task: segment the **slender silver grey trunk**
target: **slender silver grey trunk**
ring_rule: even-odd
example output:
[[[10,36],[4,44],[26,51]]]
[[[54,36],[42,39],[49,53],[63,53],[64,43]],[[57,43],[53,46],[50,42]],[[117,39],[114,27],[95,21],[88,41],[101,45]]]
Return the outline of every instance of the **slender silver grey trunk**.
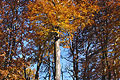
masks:
[[[60,41],[58,33],[55,37],[55,40],[54,51],[55,65],[55,80],[60,80],[61,71],[60,58]]]

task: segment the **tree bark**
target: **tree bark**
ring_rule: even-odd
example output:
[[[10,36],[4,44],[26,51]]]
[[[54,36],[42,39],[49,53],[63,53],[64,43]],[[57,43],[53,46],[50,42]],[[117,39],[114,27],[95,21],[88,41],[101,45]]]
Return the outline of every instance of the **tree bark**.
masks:
[[[39,72],[40,68],[43,58],[43,54],[42,53],[38,53],[41,55],[41,58],[38,57],[38,62],[37,60],[38,64],[37,62],[37,68],[35,76],[35,80],[38,80],[39,76]],[[39,51],[41,51],[41,46],[39,46]]]
[[[55,35],[54,49],[54,54],[55,68],[55,80],[60,80],[61,69],[60,60],[60,41],[58,33],[57,35]]]
[[[76,80],[78,80],[78,36],[76,36],[76,58],[75,56],[76,60],[75,61],[76,65],[75,70],[76,68],[75,73]]]
[[[51,80],[51,75],[50,64],[50,54],[48,54],[48,58],[49,64],[48,62],[49,68],[49,80]]]
[[[72,47],[70,48],[73,58],[73,80],[75,80],[75,58],[74,49],[74,45],[72,40]]]

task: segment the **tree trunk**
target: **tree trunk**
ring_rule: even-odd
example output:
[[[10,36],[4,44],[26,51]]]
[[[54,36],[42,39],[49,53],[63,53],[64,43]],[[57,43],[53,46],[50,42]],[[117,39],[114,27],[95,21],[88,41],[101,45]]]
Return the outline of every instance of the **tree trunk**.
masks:
[[[73,57],[73,80],[75,80],[75,56],[74,51],[73,40],[72,43],[72,48],[70,49]]]
[[[76,36],[76,55],[75,59],[76,57],[75,61],[76,65],[75,70],[76,68],[75,72],[76,80],[78,80],[78,36]]]
[[[48,62],[49,68],[49,80],[51,80],[51,75],[50,64],[50,54],[48,54],[48,58],[49,64]]]
[[[38,64],[37,62],[37,68],[35,76],[35,80],[38,80],[39,76],[39,72],[41,64],[42,64],[43,54],[40,53],[41,57],[40,59],[38,56],[38,62],[37,60]],[[39,50],[41,50],[41,46],[40,45]]]
[[[55,80],[60,80],[61,69],[60,60],[60,41],[58,33],[57,35],[55,35],[54,49],[54,54],[55,68]]]
[[[75,68],[75,56],[74,52],[72,53],[73,57],[73,80],[75,80],[75,71],[76,73]]]
[[[71,54],[72,52],[73,62],[73,80],[75,80],[75,56],[74,51],[74,47],[73,40],[70,48]]]

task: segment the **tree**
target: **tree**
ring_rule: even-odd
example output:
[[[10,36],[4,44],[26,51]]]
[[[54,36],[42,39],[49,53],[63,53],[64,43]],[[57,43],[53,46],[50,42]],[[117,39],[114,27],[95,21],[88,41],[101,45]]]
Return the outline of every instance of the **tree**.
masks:
[[[81,67],[83,67],[78,70],[80,75],[79,77],[84,80],[89,79],[103,79],[101,80],[109,79],[107,80],[113,79],[117,79],[119,78],[114,76],[116,76],[120,73],[116,71],[118,71],[118,68],[115,68],[115,65],[112,64],[115,64],[113,58],[115,59],[113,55],[116,54],[119,54],[118,49],[119,49],[118,46],[120,45],[113,45],[117,42],[115,40],[119,38],[119,19],[118,15],[120,15],[116,12],[119,12],[119,3],[118,5],[117,1],[98,1],[98,5],[100,8],[100,10],[97,14],[96,12],[93,19],[95,23],[90,26],[86,26],[83,31],[79,31],[79,29],[74,36],[70,46],[70,53],[73,53],[69,55],[75,57],[76,55],[75,51],[76,47],[76,41],[77,39],[75,38],[77,34],[78,40],[78,52],[79,57],[78,55],[79,66]],[[75,72],[74,67],[75,69],[75,64],[77,61],[76,62],[74,57],[72,63],[73,61],[73,67],[72,72],[73,70],[73,76],[75,76]],[[116,58],[116,60],[119,60],[118,58],[119,56],[117,55]],[[116,46],[117,48],[115,51],[114,48]],[[120,63],[118,61],[116,62]],[[112,9],[113,11],[110,10]],[[82,57],[79,56],[81,55]],[[80,74],[81,73],[83,74]]]
[[[119,16],[120,8],[119,0],[112,0],[114,1],[106,0],[107,1],[101,0],[44,0],[14,0],[10,1],[6,0],[1,0],[0,3],[0,80],[9,79],[14,79],[18,80],[20,79],[24,80],[35,79],[37,80],[42,79],[46,80],[47,79],[51,80],[52,79],[56,80],[60,80],[62,74],[62,80],[65,75],[63,73],[69,72],[68,73],[73,80],[77,80],[81,79],[86,80],[92,79],[90,80],[99,79],[104,80],[108,79],[109,80],[114,79],[116,80],[120,78],[120,57],[119,53],[120,49],[120,34],[119,36],[120,28]],[[69,49],[67,56],[61,56],[65,59],[71,63],[65,68],[65,69],[61,71],[60,57],[61,55],[60,50],[60,46],[64,47]],[[36,68],[37,69],[33,69],[33,67]]]
[[[25,79],[24,76],[20,76],[23,74],[21,74],[23,70],[21,69],[25,66],[23,65],[26,64],[24,60],[23,61],[23,56],[21,59],[20,56],[22,52],[22,54],[24,53],[23,46],[23,37],[22,37],[24,34],[24,26],[23,28],[24,24],[23,15],[24,7],[26,6],[22,6],[26,4],[26,0],[25,2],[17,0],[11,1],[5,0],[1,0],[0,3],[0,21],[1,19],[0,26],[0,31],[2,34],[1,38],[0,39],[0,55],[4,55],[0,57],[2,58],[2,59],[0,66],[0,79]],[[20,10],[18,9],[23,8]],[[20,50],[22,51],[19,51]]]
[[[31,25],[35,25],[39,26],[40,29],[44,29],[45,33],[52,33],[52,35],[54,38],[54,53],[55,57],[54,55],[55,67],[55,78],[53,79],[58,80],[60,80],[60,50],[59,45],[60,47],[60,40],[61,34],[68,33],[66,34],[70,33],[70,35],[72,35],[71,33],[77,29],[77,27],[81,25],[83,29],[83,27],[87,24],[89,24],[91,23],[91,19],[88,19],[90,18],[86,16],[89,15],[93,15],[92,14],[92,12],[97,10],[96,7],[93,11],[92,9],[97,6],[93,6],[95,5],[88,7],[87,6],[92,4],[89,4],[89,2],[84,2],[86,1],[81,2],[81,0],[79,4],[74,1],[57,1],[52,0],[48,1],[48,0],[43,1],[37,0],[33,3],[31,3],[28,5],[29,11],[29,17],[30,21],[32,21]],[[90,14],[88,12],[88,11],[91,12]],[[63,34],[62,36],[64,36]]]

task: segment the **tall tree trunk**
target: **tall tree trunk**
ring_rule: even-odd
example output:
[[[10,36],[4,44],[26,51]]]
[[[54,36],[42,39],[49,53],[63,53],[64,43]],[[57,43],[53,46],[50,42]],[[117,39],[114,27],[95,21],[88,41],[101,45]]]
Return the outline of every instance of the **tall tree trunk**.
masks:
[[[74,52],[72,53],[73,57],[73,80],[75,80],[75,56]]]
[[[74,49],[74,45],[72,40],[72,47],[70,49],[71,52],[73,57],[73,80],[75,80],[75,58]]]
[[[78,36],[76,36],[76,55],[75,59],[76,57],[75,62],[76,63],[75,72],[76,80],[78,80]]]
[[[60,80],[61,69],[60,60],[60,42],[59,35],[57,33],[55,36],[54,49],[54,54],[55,68],[55,80]]]
[[[38,60],[37,68],[35,76],[35,80],[40,80],[38,79],[39,77],[39,70],[42,62],[42,58],[41,60]]]
[[[63,71],[61,71],[62,75],[62,80],[64,80],[63,74],[64,76]]]
[[[51,80],[51,75],[50,64],[50,54],[48,54],[48,62],[49,60],[48,64],[49,68],[48,67],[49,73],[49,80]]]
[[[24,66],[24,78],[27,79],[26,70],[26,66]]]
[[[39,76],[39,71],[43,58],[43,54],[40,52],[39,52],[39,56],[40,55],[41,55],[40,59],[38,55],[38,60],[36,73],[35,76],[35,80],[38,80]],[[39,46],[39,51],[40,51],[41,51],[41,46]]]

